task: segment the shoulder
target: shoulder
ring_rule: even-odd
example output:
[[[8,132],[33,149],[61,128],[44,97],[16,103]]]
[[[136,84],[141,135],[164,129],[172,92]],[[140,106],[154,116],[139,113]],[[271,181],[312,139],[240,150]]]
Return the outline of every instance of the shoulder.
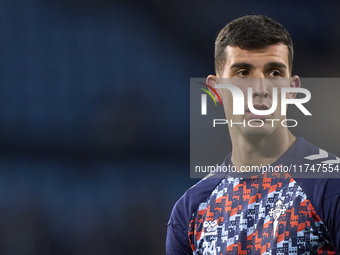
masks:
[[[340,194],[340,187],[339,183],[340,173],[340,158],[310,143],[301,137],[300,137],[292,147],[282,158],[282,165],[289,167],[289,173],[303,189],[307,193],[308,197],[318,202],[334,195]]]
[[[224,179],[226,173],[218,173],[220,174],[209,175],[187,190],[184,194],[176,203],[173,208],[168,224],[176,225],[180,225],[184,227],[188,228],[192,214],[202,201],[206,199],[220,182]]]
[[[294,178],[323,179],[336,179],[340,178],[340,158],[310,143],[301,137],[293,144],[293,146],[274,164],[284,166],[285,172],[291,174]]]
[[[280,159],[286,160],[297,163],[311,162],[326,163],[330,163],[329,159],[330,160],[334,160],[339,159],[339,163],[340,163],[340,159],[331,153],[328,152],[314,145],[307,141],[302,137],[298,137],[297,139],[291,148],[286,151],[286,152]]]
[[[302,189],[313,206],[313,207],[330,232],[333,245],[340,242],[340,232],[337,227],[340,227],[340,222],[337,218],[340,212],[340,158],[308,142],[302,138],[299,138],[291,151],[288,151],[287,156],[285,161],[297,170],[289,172],[291,176]],[[339,246],[335,248],[339,251]]]
[[[168,224],[167,228],[166,249],[166,255],[179,254],[192,254],[191,246],[188,238],[190,220],[193,213],[200,203],[208,197],[214,189],[224,178],[221,173],[213,175],[208,176],[200,181],[195,185],[186,191],[182,197],[177,201],[172,211]]]
[[[299,137],[294,144],[282,157],[282,159],[292,161],[292,163],[320,163],[329,164],[331,163],[338,164],[340,163],[340,159],[333,154],[326,151],[310,143],[303,138]]]

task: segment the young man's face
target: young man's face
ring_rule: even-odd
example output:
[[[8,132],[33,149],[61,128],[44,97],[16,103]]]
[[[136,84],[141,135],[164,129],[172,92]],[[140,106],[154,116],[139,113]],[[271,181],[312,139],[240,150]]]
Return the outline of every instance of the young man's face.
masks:
[[[289,63],[288,56],[288,48],[286,45],[279,43],[257,50],[244,50],[236,46],[227,46],[225,51],[227,60],[222,74],[218,79],[218,83],[223,84],[232,81],[232,84],[238,87],[242,90],[245,100],[244,105],[245,115],[233,115],[233,103],[232,95],[229,89],[219,89],[218,91],[222,99],[226,116],[228,120],[229,127],[231,135],[236,132],[247,136],[254,135],[268,135],[278,128],[282,128],[281,121],[285,119],[285,115],[281,115],[281,88],[286,87],[299,86],[298,77],[296,76],[290,79]],[[270,109],[273,101],[273,87],[277,87],[278,93],[278,104],[276,109],[272,114],[266,115],[256,115],[250,112],[248,105],[248,87],[252,87],[252,102],[255,109],[262,110]],[[261,121],[252,121],[251,125],[256,127],[250,127],[247,122],[252,119],[259,119],[263,121],[263,127]],[[239,123],[245,121],[246,125],[238,124],[231,126],[231,121]],[[287,94],[287,98],[291,98],[296,95],[291,94]],[[240,78],[238,79],[230,79],[223,81],[223,78]],[[276,121],[269,120],[274,118]]]

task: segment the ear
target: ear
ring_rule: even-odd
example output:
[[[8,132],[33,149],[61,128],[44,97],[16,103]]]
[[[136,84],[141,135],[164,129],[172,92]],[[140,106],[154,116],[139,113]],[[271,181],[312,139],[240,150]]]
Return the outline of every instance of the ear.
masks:
[[[295,75],[292,78],[291,76],[290,87],[294,87],[299,88],[301,87],[301,84],[299,76]],[[291,98],[292,99],[296,97],[297,93],[288,93],[288,98]]]
[[[215,86],[218,82],[218,80],[217,76],[213,75],[209,75],[206,80],[206,84],[212,87],[213,88],[214,88],[218,94],[220,94],[219,91],[221,89],[215,89],[215,88]],[[209,90],[214,97],[214,98],[218,103],[219,99],[214,91],[212,91],[209,87]]]

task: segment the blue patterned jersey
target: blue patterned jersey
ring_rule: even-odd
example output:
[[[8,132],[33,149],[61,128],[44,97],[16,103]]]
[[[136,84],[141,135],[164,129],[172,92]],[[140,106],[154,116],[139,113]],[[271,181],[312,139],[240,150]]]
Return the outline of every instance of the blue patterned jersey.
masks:
[[[212,177],[203,179],[185,193],[174,207],[168,223],[168,229],[166,245],[167,254],[202,254],[206,255],[247,254],[340,254],[340,218],[340,185],[340,179],[330,177],[340,176],[339,165],[340,159],[310,144],[302,138],[298,138],[294,144],[284,155],[271,165],[273,170],[281,167],[281,171],[256,172],[239,172],[217,173]],[[231,154],[226,157],[223,166],[231,165]],[[305,178],[318,171],[318,178]],[[282,166],[286,166],[286,171],[282,171]],[[326,171],[332,171],[332,176]]]

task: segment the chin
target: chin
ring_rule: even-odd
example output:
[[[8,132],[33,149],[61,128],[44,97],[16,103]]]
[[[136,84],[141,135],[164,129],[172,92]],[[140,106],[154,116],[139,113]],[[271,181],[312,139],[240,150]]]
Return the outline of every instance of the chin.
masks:
[[[250,137],[256,137],[260,138],[268,136],[273,132],[271,132],[267,130],[252,130],[244,133],[247,135],[245,136]]]
[[[260,138],[268,136],[274,132],[275,128],[276,127],[267,127],[263,126],[261,127],[244,127],[242,131],[246,137],[254,137]]]

